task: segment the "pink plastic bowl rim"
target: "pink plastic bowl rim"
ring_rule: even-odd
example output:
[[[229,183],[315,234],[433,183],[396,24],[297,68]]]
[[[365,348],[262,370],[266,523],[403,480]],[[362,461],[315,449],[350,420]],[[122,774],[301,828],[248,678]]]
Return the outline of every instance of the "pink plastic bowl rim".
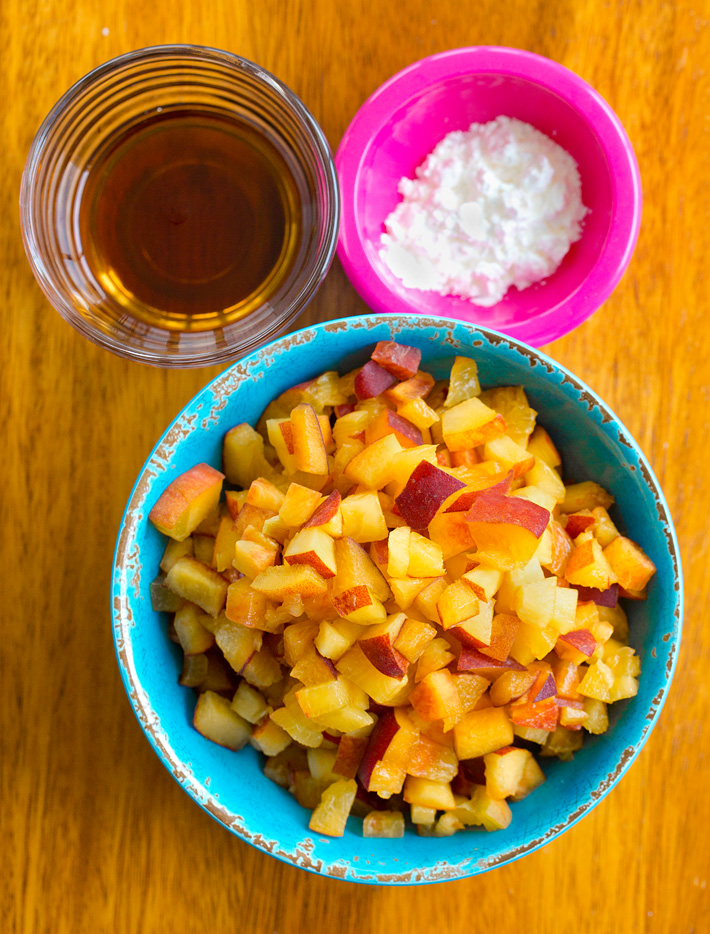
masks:
[[[387,80],[361,106],[343,136],[335,158],[341,190],[342,216],[337,254],[350,281],[368,306],[378,313],[411,315],[419,312],[404,297],[409,290],[393,291],[370,264],[363,242],[363,234],[356,206],[360,171],[374,139],[401,106],[431,86],[448,79],[475,74],[499,74],[535,83],[562,98],[593,128],[610,170],[614,202],[609,232],[599,258],[581,288],[543,312],[533,316],[521,310],[503,330],[510,336],[538,347],[564,336],[592,315],[614,291],[629,263],[639,234],[642,200],[640,174],[633,147],[619,118],[598,92],[571,70],[543,56],[520,49],[492,46],[470,46],[438,53],[413,63]],[[486,326],[486,309],[473,306],[470,316],[452,308],[452,296],[436,296],[436,305],[440,314],[473,320]]]

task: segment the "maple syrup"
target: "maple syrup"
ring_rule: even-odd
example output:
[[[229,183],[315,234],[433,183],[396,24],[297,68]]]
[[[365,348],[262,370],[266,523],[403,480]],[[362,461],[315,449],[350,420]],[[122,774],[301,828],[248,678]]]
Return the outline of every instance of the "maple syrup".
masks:
[[[119,134],[90,167],[80,201],[78,231],[86,262],[101,288],[131,315],[157,327],[178,331],[199,331],[223,326],[245,316],[268,300],[287,274],[297,249],[301,219],[298,191],[289,167],[273,145],[245,122],[209,112],[182,110],[158,113]]]

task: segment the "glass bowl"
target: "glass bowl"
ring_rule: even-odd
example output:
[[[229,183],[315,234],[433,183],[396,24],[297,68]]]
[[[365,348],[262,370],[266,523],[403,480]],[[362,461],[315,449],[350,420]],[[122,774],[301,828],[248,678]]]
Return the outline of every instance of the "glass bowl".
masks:
[[[20,202],[23,239],[32,270],[51,304],[79,332],[99,345],[122,356],[154,365],[179,367],[208,365],[234,360],[284,331],[312,298],[330,266],[336,246],[339,217],[339,191],[332,156],[321,129],[298,97],[277,79],[252,62],[223,51],[190,45],[165,45],[130,52],[96,68],[65,93],[43,122],[31,147],[22,180]],[[112,153],[118,139],[153,118],[180,112],[207,113],[225,121],[237,120],[276,152],[290,175],[301,220],[286,266],[258,304],[237,318],[217,313],[208,324],[152,318],[138,299],[106,286],[110,276],[98,275],[87,259],[87,244],[82,242],[80,204],[91,168]]]

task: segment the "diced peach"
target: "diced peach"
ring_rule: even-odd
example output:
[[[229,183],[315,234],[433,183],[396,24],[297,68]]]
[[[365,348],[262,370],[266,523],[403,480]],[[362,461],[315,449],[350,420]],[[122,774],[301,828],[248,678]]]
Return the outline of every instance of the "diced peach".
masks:
[[[437,608],[441,625],[445,630],[462,622],[470,617],[475,617],[479,609],[479,600],[471,588],[462,581],[455,581],[447,586],[437,601]]]
[[[369,694],[376,703],[385,704],[401,689],[401,681],[388,676],[378,671],[362,651],[358,645],[352,645],[336,662],[336,668],[345,676]]]
[[[451,408],[476,396],[480,395],[481,390],[478,375],[478,369],[475,360],[462,356],[456,356],[452,365],[447,393],[444,402],[445,408]]]
[[[409,400],[422,399],[426,398],[433,387],[435,382],[433,377],[429,373],[418,371],[415,375],[410,378],[391,387],[384,392],[384,397],[389,401],[396,405],[403,404]]]
[[[336,781],[327,787],[322,793],[320,802],[314,810],[309,821],[309,827],[313,832],[335,837],[342,836],[356,795],[357,785],[353,779]]]
[[[334,586],[335,592],[346,590],[358,585],[366,585],[377,599],[384,602],[391,596],[390,588],[380,570],[357,542],[347,536],[335,541],[335,551],[337,570]]]
[[[445,577],[437,578],[420,590],[414,601],[414,608],[420,612],[425,618],[436,623],[440,623],[440,618],[437,606],[438,600],[449,584]]]
[[[478,647],[482,653],[493,659],[504,661],[508,658],[520,624],[519,618],[513,614],[498,613],[494,615],[490,623],[490,631],[489,642],[479,642]]]
[[[431,672],[421,679],[410,696],[409,700],[412,706],[419,716],[428,721],[449,718],[455,718],[461,714],[461,700],[454,680],[449,670],[445,668]]]
[[[485,460],[496,462],[507,471],[512,472],[514,478],[527,474],[535,467],[535,458],[523,447],[515,442],[508,434],[490,440],[484,447],[483,455]]]
[[[395,647],[396,640],[406,619],[403,612],[390,617],[383,623],[368,627],[358,641],[360,647],[367,658],[382,673],[392,678],[401,679],[406,673],[409,662]]]
[[[290,736],[272,720],[268,718],[254,727],[249,743],[266,756],[273,756],[277,755],[289,746],[291,742]]]
[[[344,475],[355,483],[372,490],[379,489],[387,483],[392,469],[392,458],[403,449],[395,434],[386,434],[371,442],[346,465]]]
[[[414,578],[436,578],[444,575],[443,553],[440,545],[428,539],[416,532],[412,531],[410,541],[409,561],[407,573]]]
[[[390,579],[389,583],[391,588],[393,597],[399,609],[405,611],[409,609],[415,601],[417,596],[430,582],[428,579]]]
[[[571,484],[566,487],[565,497],[560,510],[566,514],[579,512],[585,509],[592,509],[598,506],[602,506],[607,510],[614,502],[614,498],[596,482],[586,481],[575,484]]]
[[[309,520],[314,513],[321,498],[319,493],[297,483],[291,483],[287,490],[284,501],[279,511],[280,518],[291,528],[299,527]]]
[[[223,466],[224,472],[229,482],[245,489],[249,487],[253,480],[259,477],[270,477],[274,471],[264,455],[264,438],[248,424],[242,423],[227,431],[223,444]]]
[[[251,657],[262,647],[263,632],[246,626],[236,621],[231,620],[225,615],[218,618],[218,626],[215,631],[215,640],[228,663],[234,671],[240,674]]]
[[[566,490],[559,475],[556,470],[550,467],[543,461],[538,461],[525,475],[525,481],[527,485],[532,486],[542,491],[554,499],[556,503],[563,503],[566,497]]]
[[[428,644],[437,636],[435,627],[424,622],[410,619],[406,619],[401,628],[394,642],[395,649],[411,663],[418,660]]]
[[[419,738],[419,732],[401,708],[395,708],[383,712],[369,737],[358,771],[359,780],[367,791],[375,791],[385,798],[400,791],[405,778],[405,768],[409,760],[411,751]]]
[[[324,532],[317,528],[306,528],[297,532],[284,551],[284,562],[290,565],[304,565],[312,567],[325,580],[336,576],[336,564],[334,543],[332,538]]]
[[[202,463],[193,467],[175,479],[163,492],[149,513],[149,519],[159,531],[178,541],[186,539],[215,507],[220,497],[224,475],[207,464]]]
[[[520,801],[542,784],[545,780],[545,776],[537,762],[532,754],[528,753],[521,778],[511,798],[514,801]]]
[[[379,498],[375,491],[348,495],[342,500],[341,509],[343,520],[343,534],[358,543],[379,540],[387,537],[388,531]]]
[[[440,421],[440,416],[422,398],[414,398],[400,404],[397,410],[397,414],[405,419],[422,431],[430,427]]]
[[[303,596],[312,596],[321,594],[326,592],[327,588],[324,580],[312,567],[305,565],[282,565],[268,568],[255,577],[251,585],[253,589],[270,599],[277,600],[282,600],[287,596],[294,594],[299,594]]]
[[[550,519],[550,513],[536,504],[521,498],[499,494],[494,491],[484,490],[477,493],[470,509],[465,515],[471,535],[482,558],[500,569],[509,569],[530,560]]]
[[[178,682],[181,686],[198,688],[203,684],[207,677],[209,670],[209,657],[204,654],[198,654],[194,655],[184,655],[183,664]]]
[[[592,511],[595,520],[594,533],[602,548],[606,548],[620,533],[611,519],[606,509],[602,506],[597,506]]]
[[[227,583],[219,573],[206,565],[189,556],[183,556],[172,567],[165,579],[165,587],[172,592],[198,606],[211,616],[215,617],[222,611],[227,595]]]
[[[639,546],[628,538],[619,535],[610,542],[603,550],[603,554],[611,568],[614,575],[621,587],[627,591],[642,591],[656,571],[656,567]]]
[[[486,787],[488,793],[492,798],[500,800],[515,795],[517,790],[521,783],[527,761],[531,756],[530,751],[513,747],[506,747],[484,756]]]
[[[365,440],[368,446],[385,437],[392,436],[398,443],[398,450],[419,446],[423,443],[422,431],[418,427],[401,415],[385,408],[367,425]]]
[[[475,544],[465,512],[452,512],[437,514],[431,521],[429,527],[429,533],[430,539],[441,547],[443,559],[447,560],[459,554],[472,550]]]
[[[303,525],[304,528],[321,527],[322,530],[335,537],[339,537],[342,533],[342,518],[340,514],[341,495],[337,490],[333,490],[318,506],[312,515]]]
[[[452,810],[456,805],[449,781],[441,782],[415,776],[408,775],[404,784],[404,800],[408,803],[422,807],[429,807],[439,810]]]
[[[312,643],[307,648],[291,668],[290,676],[305,685],[306,687],[331,681],[337,676],[337,672],[331,660],[323,656]]]
[[[197,607],[191,603],[187,603],[177,610],[173,621],[175,629],[181,648],[186,656],[204,654],[214,643],[214,634],[200,622],[200,614]]]
[[[553,468],[557,467],[561,465],[561,458],[558,451],[548,433],[544,428],[538,425],[533,431],[528,441],[527,450],[535,456],[536,460],[541,460]]]
[[[371,359],[394,376],[399,380],[406,380],[414,377],[418,371],[418,367],[421,360],[421,351],[417,348],[401,344],[394,341],[379,341],[371,355]]]
[[[446,639],[442,638],[435,638],[428,643],[419,657],[417,664],[415,679],[417,683],[422,681],[428,674],[445,668],[455,657]]]
[[[235,543],[232,565],[242,574],[251,579],[255,577],[266,569],[274,566],[279,550],[277,543],[265,536],[254,528],[250,527],[246,530],[242,539]]]
[[[442,431],[445,444],[451,452],[462,451],[484,444],[505,433],[506,425],[504,418],[487,406],[475,396],[445,411],[442,415]]]
[[[422,461],[414,469],[402,491],[396,499],[398,509],[409,526],[414,529],[425,529],[434,517],[444,501],[457,491],[464,488],[466,484],[426,461]]]
[[[613,569],[597,540],[587,531],[577,538],[575,542],[575,547],[567,563],[565,571],[565,579],[573,584],[605,590],[616,582],[616,577]]]
[[[180,557],[194,555],[194,544],[192,538],[188,537],[180,541],[170,539],[167,544],[163,553],[160,564],[160,569],[166,574]]]
[[[386,567],[388,575],[393,578],[406,579],[409,565],[411,531],[406,525],[392,530],[389,534],[387,542],[387,560]]]
[[[527,670],[519,671],[510,670],[502,673],[491,686],[490,697],[494,706],[499,707],[504,706],[526,694],[535,682],[537,676],[535,672]]]
[[[405,830],[405,823],[403,814],[398,811],[386,811],[372,810],[363,820],[363,837],[386,838],[399,838],[404,836]]]
[[[332,600],[334,608],[339,615],[355,623],[367,626],[384,622],[387,614],[381,602],[374,596],[366,585],[358,584],[334,594]]]
[[[397,378],[382,367],[373,360],[369,360],[360,370],[354,378],[354,393],[359,401],[378,396],[397,382]]]
[[[292,410],[290,418],[293,434],[294,458],[297,469],[304,472],[320,476],[327,476],[329,472],[327,453],[320,422],[313,406],[303,402]]]
[[[595,525],[595,518],[590,509],[567,515],[565,530],[572,540],[580,534]]]
[[[194,711],[193,725],[203,736],[220,745],[236,751],[243,747],[249,739],[251,732],[250,725],[232,709],[228,700],[215,692],[209,690],[200,694]]]

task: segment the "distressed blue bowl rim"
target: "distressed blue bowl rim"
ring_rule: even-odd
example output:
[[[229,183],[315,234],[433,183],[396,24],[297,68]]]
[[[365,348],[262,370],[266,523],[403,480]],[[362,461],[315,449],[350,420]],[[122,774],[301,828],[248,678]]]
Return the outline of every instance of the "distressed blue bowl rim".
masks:
[[[530,854],[572,827],[607,795],[636,759],[657,721],[666,699],[676,665],[682,628],[683,604],[682,571],[679,548],[670,512],[659,484],[643,452],[615,413],[578,377],[540,351],[486,327],[452,319],[371,314],[314,324],[267,344],[222,372],[197,393],[167,428],[144,463],[131,492],[120,525],[114,557],[111,599],[114,643],[122,680],[132,708],[151,746],[174,779],[208,814],[244,841],[286,863],[323,875],[369,884],[403,885],[453,880],[482,873]],[[142,609],[136,583],[131,594],[130,574],[140,575],[140,548],[135,535],[148,520],[143,511],[155,480],[165,479],[168,462],[195,426],[198,412],[216,388],[226,397],[212,406],[210,419],[226,406],[226,399],[249,375],[250,366],[275,360],[291,347],[309,343],[319,335],[364,329],[366,334],[376,327],[385,327],[395,340],[398,332],[431,329],[448,332],[444,342],[454,345],[462,339],[474,356],[477,344],[494,353],[500,346],[517,354],[532,367],[541,363],[548,375],[561,374],[560,388],[578,409],[583,401],[590,411],[601,414],[601,428],[614,443],[605,426],[610,425],[618,431],[618,438],[635,460],[644,484],[653,496],[661,530],[666,540],[673,579],[672,618],[652,654],[662,650],[665,676],[648,710],[636,711],[624,720],[627,745],[613,770],[592,789],[581,795],[577,807],[561,822],[548,828],[546,832],[511,848],[494,848],[500,832],[486,835],[493,852],[476,862],[470,857],[455,865],[446,861],[446,842],[469,834],[429,839],[431,858],[414,869],[401,871],[391,859],[387,872],[342,857],[333,861],[328,849],[341,842],[311,834],[304,820],[304,839],[295,847],[283,849],[278,840],[264,837],[259,812],[253,820],[229,811],[218,801],[219,794],[193,779],[191,763],[185,763],[174,751],[151,701],[150,688],[141,683],[133,662],[135,615]],[[372,339],[354,343],[350,350],[374,343]],[[387,849],[372,861],[384,866]],[[299,381],[299,373],[295,371],[289,385]]]

